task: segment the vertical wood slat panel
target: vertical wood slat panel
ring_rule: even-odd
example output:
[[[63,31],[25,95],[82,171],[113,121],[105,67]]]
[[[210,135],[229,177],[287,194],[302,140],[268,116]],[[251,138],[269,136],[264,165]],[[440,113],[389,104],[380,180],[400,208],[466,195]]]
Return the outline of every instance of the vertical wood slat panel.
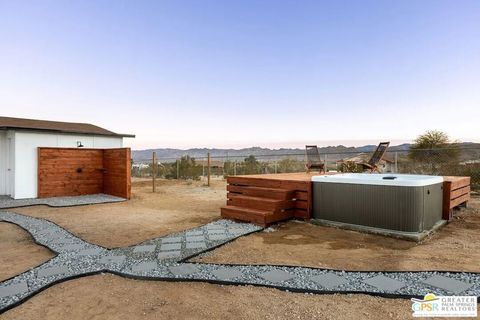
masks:
[[[39,147],[38,152],[38,198],[65,196],[72,196],[101,193],[103,192],[103,149],[59,148],[49,148]]]
[[[131,199],[131,152],[130,148],[119,148],[117,149],[105,149],[103,160],[106,171],[104,175],[103,185],[104,193],[128,199]]]
[[[37,156],[38,158],[38,198],[65,196],[72,196],[103,193],[130,199],[131,195],[131,148],[101,149],[67,148],[55,148],[39,147]]]

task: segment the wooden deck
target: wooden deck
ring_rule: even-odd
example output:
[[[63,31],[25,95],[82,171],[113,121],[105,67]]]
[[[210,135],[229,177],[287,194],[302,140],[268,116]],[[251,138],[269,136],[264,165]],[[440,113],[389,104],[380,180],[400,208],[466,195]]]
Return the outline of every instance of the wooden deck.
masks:
[[[233,176],[227,177],[227,205],[221,208],[221,217],[250,222],[264,226],[280,221],[295,218],[307,220],[312,217],[312,186],[311,177],[320,173],[315,172],[311,173],[291,173]],[[444,177],[443,219],[450,221],[454,207],[464,204],[470,199],[470,177]]]

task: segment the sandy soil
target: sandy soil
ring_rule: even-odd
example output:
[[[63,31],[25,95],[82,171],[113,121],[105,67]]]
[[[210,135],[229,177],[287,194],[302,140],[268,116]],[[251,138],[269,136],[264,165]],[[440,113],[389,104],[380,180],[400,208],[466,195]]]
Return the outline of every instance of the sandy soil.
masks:
[[[42,292],[23,304],[1,315],[0,319],[226,319],[383,319],[387,318],[404,319],[411,317],[410,300],[378,298],[364,295],[309,295],[289,293],[267,288],[222,286],[199,283],[174,283],[132,280],[110,275],[98,275],[61,283]],[[473,201],[471,208],[459,214],[456,220],[420,244],[383,237],[295,222],[284,223],[274,227],[275,232],[254,234],[222,247],[200,260],[208,262],[294,264],[336,268],[377,270],[442,269],[479,271],[480,251],[480,201]],[[151,194],[150,182],[134,182],[132,202],[68,208],[50,208],[42,206],[17,209],[15,211],[52,220],[85,239],[109,247],[129,245],[151,238],[200,225],[219,218],[219,207],[225,203],[225,183],[216,181],[210,190],[199,182],[187,183],[160,181],[157,194]],[[28,233],[10,224],[0,223],[0,277],[6,278],[38,264],[52,256],[48,250],[34,244]]]
[[[219,207],[225,204],[225,181],[212,181],[211,188],[205,187],[202,182],[179,182],[164,180],[158,180],[157,185],[157,193],[152,193],[151,181],[133,181],[132,199],[128,202],[64,208],[53,208],[44,206],[10,209],[12,211],[32,216],[45,218],[56,223],[85,240],[109,248],[128,246],[153,238],[195,227],[220,218]]]
[[[442,228],[434,234],[420,243],[367,234],[328,227],[317,226],[306,223],[291,221],[274,226],[275,232],[262,232],[238,239],[202,257],[197,257],[195,261],[215,263],[259,264],[302,265],[316,267],[324,267],[337,269],[360,270],[436,270],[469,271],[480,272],[480,199],[477,198],[471,201],[469,208],[457,213],[455,220]]]
[[[46,261],[55,255],[45,247],[35,244],[29,233],[17,226],[6,222],[0,222],[0,281],[4,280],[28,270]]]
[[[126,279],[111,275],[98,275],[79,279],[56,285],[44,291],[23,304],[7,312],[0,317],[5,320],[12,319],[150,319],[320,319],[406,319],[411,317],[411,304],[409,300],[397,299],[386,299],[361,295],[309,295],[288,293],[273,289],[250,287],[221,286],[201,283],[181,283],[151,282]]]

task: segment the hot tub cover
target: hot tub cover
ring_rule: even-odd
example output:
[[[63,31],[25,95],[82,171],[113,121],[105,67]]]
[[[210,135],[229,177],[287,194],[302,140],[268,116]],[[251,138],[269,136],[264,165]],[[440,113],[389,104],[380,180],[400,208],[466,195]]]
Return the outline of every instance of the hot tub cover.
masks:
[[[386,174],[364,173],[343,173],[345,174],[325,175],[313,176],[310,181],[317,182],[344,183],[349,184],[385,185],[394,186],[426,186],[441,183],[443,183],[443,176],[420,175],[387,173]]]

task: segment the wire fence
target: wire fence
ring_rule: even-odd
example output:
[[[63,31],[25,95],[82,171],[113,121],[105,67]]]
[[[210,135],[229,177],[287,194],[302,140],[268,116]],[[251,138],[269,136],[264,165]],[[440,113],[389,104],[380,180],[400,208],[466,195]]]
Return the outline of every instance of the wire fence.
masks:
[[[278,154],[228,155],[213,155],[209,159],[208,155],[195,157],[187,154],[177,158],[156,158],[156,170],[155,174],[156,178],[177,179],[191,179],[196,180],[207,179],[209,168],[211,177],[216,178],[224,178],[228,176],[258,174],[305,172],[305,153],[286,153]],[[401,173],[416,174],[470,176],[473,188],[480,189],[480,148],[457,147],[456,148],[393,150],[387,151],[378,165],[379,172],[390,173]],[[344,151],[323,153],[319,156],[325,164],[325,170],[329,172],[363,172],[363,167],[359,164],[368,162],[373,152]],[[134,161],[132,165],[132,176],[139,177],[152,177],[154,164],[151,159],[138,161]]]

